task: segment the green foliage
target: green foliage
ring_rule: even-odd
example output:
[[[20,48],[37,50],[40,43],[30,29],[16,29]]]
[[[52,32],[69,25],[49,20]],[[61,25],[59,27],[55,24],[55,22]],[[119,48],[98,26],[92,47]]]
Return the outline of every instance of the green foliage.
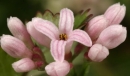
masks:
[[[89,15],[88,14],[89,9],[85,11],[82,11],[75,16],[74,26],[74,30],[75,29],[83,27],[86,22],[88,18],[88,16],[91,16]]]
[[[17,60],[13,58],[8,55],[0,48],[0,76],[21,76],[20,72],[19,74],[14,71],[11,65],[14,61],[15,61]]]
[[[39,12],[38,12],[36,16],[42,18],[46,20],[48,20],[55,24],[57,26],[58,26],[59,20],[59,13],[54,14],[49,10],[47,10],[43,13],[45,14],[43,14]]]
[[[70,72],[67,76],[88,76],[89,69],[90,65],[86,62],[85,62],[82,64],[76,65],[72,68]]]

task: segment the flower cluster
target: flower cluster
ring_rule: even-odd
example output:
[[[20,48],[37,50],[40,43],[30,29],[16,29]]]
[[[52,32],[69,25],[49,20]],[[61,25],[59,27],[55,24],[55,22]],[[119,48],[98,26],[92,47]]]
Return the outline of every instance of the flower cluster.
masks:
[[[108,49],[112,49],[116,47],[121,44],[121,43],[125,41],[127,33],[126,28],[121,25],[120,24],[120,23],[123,19],[125,15],[126,9],[127,8],[123,5],[120,5],[120,3],[117,3],[109,7],[103,15],[100,15],[95,17],[89,21],[88,25],[85,29],[86,32],[88,33],[92,40],[93,44],[93,45],[90,49],[88,53],[88,57],[93,61],[95,61],[99,62],[106,58],[109,54],[109,53]]]
[[[14,36],[8,35],[3,35],[1,38],[1,47],[6,53],[15,58],[20,58],[20,60],[16,62],[13,63],[12,66],[16,72],[24,72],[29,71],[36,68],[39,69],[40,69],[41,66],[44,66],[44,58],[41,56],[43,56],[41,51],[40,48],[35,45],[34,44],[32,41],[30,36],[28,32],[27,31],[26,27],[24,25],[18,18],[14,17],[9,17],[11,18],[7,19],[8,25],[8,27],[10,31]]]
[[[26,24],[26,28],[24,25],[18,18],[14,17],[12,17],[7,20],[9,29],[13,35],[14,36],[8,35],[3,35],[0,40],[2,49],[6,52],[11,56],[15,58],[20,58],[22,59],[12,64],[13,67],[16,72],[25,72],[29,71],[33,69],[40,69],[45,67],[46,73],[51,76],[66,76],[70,70],[71,66],[69,62],[64,57],[70,54],[71,54],[71,50],[73,42],[75,41],[85,46],[90,47],[88,54],[88,57],[93,61],[101,61],[107,57],[109,53],[108,49],[111,49],[116,47],[123,42],[126,38],[126,28],[119,24],[122,20],[125,14],[126,9],[124,5],[122,6],[118,3],[117,3],[108,8],[108,10],[102,15],[96,17],[89,21],[88,26],[83,30],[77,29],[73,30],[74,24],[74,16],[72,11],[66,8],[62,9],[60,12],[60,16],[59,25],[58,27],[51,22],[47,20],[40,18],[36,17],[34,18]],[[46,66],[45,65],[47,64],[45,60],[41,50],[31,39],[31,37],[39,44],[40,44],[50,49],[51,54],[54,59],[54,62],[50,63]],[[80,51],[80,48],[76,49]]]
[[[65,69],[61,69],[59,70],[66,70],[64,71],[63,72],[65,73],[62,73],[62,71],[61,72],[61,74],[67,74],[68,73],[70,68],[66,68],[66,66],[69,67],[71,66],[66,62],[68,61],[65,61],[65,55],[70,53],[71,48],[73,41],[76,41],[81,43],[86,46],[91,46],[92,44],[91,40],[89,36],[86,32],[79,29],[73,30],[74,23],[74,19],[73,12],[70,10],[66,8],[65,8],[60,11],[59,30],[52,22],[39,18],[33,18],[32,21],[28,22],[27,25],[27,29],[28,29],[31,36],[35,38],[36,41],[42,42],[44,43],[42,45],[46,44],[47,43],[50,45],[48,46],[50,49],[51,54],[53,57],[55,61],[56,62],[53,62],[46,66],[45,69],[49,75],[54,76],[62,76],[59,73],[58,68],[63,68]],[[35,30],[41,34],[42,34],[44,35],[40,35],[37,37],[42,37],[40,38],[42,39],[36,38],[36,34],[34,34],[34,30]],[[46,41],[46,43],[43,42],[43,40],[44,38]],[[48,37],[49,39],[47,42]]]

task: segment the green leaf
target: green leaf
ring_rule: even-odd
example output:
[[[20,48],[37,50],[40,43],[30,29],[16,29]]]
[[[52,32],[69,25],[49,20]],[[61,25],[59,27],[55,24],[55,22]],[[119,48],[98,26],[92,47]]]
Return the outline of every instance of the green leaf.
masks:
[[[50,11],[48,10],[47,9],[43,15],[43,19],[49,20],[50,21],[56,25],[57,26],[58,26],[59,20],[59,13],[54,14]]]
[[[84,11],[83,11],[79,13],[75,16],[74,26],[74,30],[75,29],[82,27],[83,25],[86,21],[90,15],[88,15],[88,10]]]
[[[76,76],[87,76],[89,69],[89,64],[87,62],[83,62],[85,63],[77,65],[73,68],[75,69]],[[80,70],[79,71],[79,69],[80,69]]]
[[[49,21],[53,22],[53,13],[51,11],[47,10],[46,10],[43,15],[43,19],[49,20]]]
[[[0,48],[0,76],[21,76],[20,72],[19,74],[14,71],[11,65],[14,61],[15,61],[17,60],[13,58],[8,55]]]
[[[43,15],[41,14],[43,13],[37,12],[36,17],[38,17],[42,18]]]
[[[43,14],[39,12],[38,12],[36,16],[42,18],[46,20],[48,20],[55,24],[57,26],[58,26],[59,20],[59,13],[54,14],[49,10],[47,10],[43,13],[45,14]]]

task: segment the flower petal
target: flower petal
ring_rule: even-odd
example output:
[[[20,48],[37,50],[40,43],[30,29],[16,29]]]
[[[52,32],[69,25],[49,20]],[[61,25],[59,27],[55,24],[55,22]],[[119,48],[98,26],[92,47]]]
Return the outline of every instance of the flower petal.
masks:
[[[44,34],[50,38],[51,39],[58,39],[59,37],[59,31],[57,27],[51,22],[46,20],[44,20],[40,18],[33,18],[32,21],[34,28],[38,31]]]
[[[57,40],[52,40],[51,43],[51,53],[55,61],[63,62],[64,61],[65,49],[66,41],[60,40],[61,41]]]
[[[61,10],[60,13],[59,27],[59,29],[61,32],[62,33],[67,33],[67,34],[71,32],[73,29],[74,22],[74,18],[73,13],[70,9],[65,8]]]
[[[50,40],[51,42],[50,38],[49,38],[45,35],[35,29],[32,22],[28,22],[27,25],[27,29],[29,33],[38,43],[47,47],[50,47]]]
[[[69,34],[68,41],[68,42],[72,41],[76,41],[86,46],[90,46],[88,47],[92,46],[92,42],[88,34],[84,31],[78,29],[76,30],[75,30]]]

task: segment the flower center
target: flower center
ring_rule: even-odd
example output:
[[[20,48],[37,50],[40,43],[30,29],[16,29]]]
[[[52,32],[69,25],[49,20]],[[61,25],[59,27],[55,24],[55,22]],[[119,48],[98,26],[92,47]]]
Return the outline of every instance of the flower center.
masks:
[[[67,35],[65,34],[60,34],[59,36],[60,40],[67,40]]]

